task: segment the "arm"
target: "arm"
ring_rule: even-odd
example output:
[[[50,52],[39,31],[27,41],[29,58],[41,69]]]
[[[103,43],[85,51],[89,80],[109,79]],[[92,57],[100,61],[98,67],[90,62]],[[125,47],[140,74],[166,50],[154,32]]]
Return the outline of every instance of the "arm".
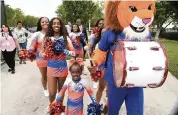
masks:
[[[82,83],[84,84],[84,88],[85,88],[93,103],[96,103],[96,99],[90,86],[88,82],[84,82],[86,83]]]
[[[64,84],[62,88],[58,94],[57,98],[56,99],[53,103],[57,103],[61,100],[64,95],[67,88],[67,84]]]
[[[31,44],[28,50],[31,51],[36,51],[37,49],[37,41],[38,43],[37,39],[38,35],[39,34],[35,33],[31,36],[32,42],[31,40]]]
[[[20,46],[16,37],[14,35],[13,38],[17,48],[20,50],[21,50]]]
[[[75,51],[74,47],[73,46],[72,42],[68,36],[67,38],[67,46],[70,51]]]
[[[89,48],[90,53],[92,50],[92,48],[94,44],[96,38],[95,37],[92,33],[90,37]]]
[[[105,61],[107,52],[110,48],[111,44],[113,44],[113,43],[115,40],[115,34],[109,30],[106,30],[103,34],[103,35],[99,43],[98,47],[94,52],[93,61],[96,62],[96,65],[100,65]]]
[[[24,28],[24,32],[28,34],[27,38],[30,38],[31,37],[31,33]]]

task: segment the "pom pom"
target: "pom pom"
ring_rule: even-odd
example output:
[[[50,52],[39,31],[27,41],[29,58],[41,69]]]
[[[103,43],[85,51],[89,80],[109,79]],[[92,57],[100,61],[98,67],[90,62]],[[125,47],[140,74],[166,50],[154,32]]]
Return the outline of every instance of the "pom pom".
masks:
[[[54,42],[50,39],[46,39],[44,45],[44,51],[42,53],[42,57],[45,59],[52,59],[52,58],[54,55],[53,49],[54,45]]]
[[[27,53],[27,57],[30,61],[34,61],[36,58],[36,53],[33,51],[28,51]]]
[[[97,69],[96,72],[96,73],[91,74],[91,76],[92,80],[96,82],[97,81],[102,78],[102,74],[101,69]]]
[[[65,112],[65,106],[62,105],[62,102],[58,102],[60,103],[52,104],[49,105],[50,109],[50,115],[61,115],[61,113]]]
[[[29,52],[25,49],[21,49],[23,50],[19,51],[18,56],[20,59],[26,59],[27,57],[27,53]]]
[[[95,103],[90,103],[88,106],[87,111],[87,115],[101,115],[103,109],[103,105],[101,104],[102,105]]]
[[[56,55],[58,55],[64,51],[65,46],[64,39],[57,39],[59,40],[54,40],[54,46],[53,50]]]

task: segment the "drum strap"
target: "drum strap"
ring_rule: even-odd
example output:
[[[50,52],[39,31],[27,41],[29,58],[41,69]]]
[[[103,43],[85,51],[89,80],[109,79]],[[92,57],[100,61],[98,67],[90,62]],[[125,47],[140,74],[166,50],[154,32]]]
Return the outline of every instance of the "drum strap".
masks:
[[[113,31],[115,35],[115,38],[113,42],[110,46],[109,50],[107,51],[105,63],[104,67],[106,71],[107,65],[107,63],[110,51],[112,46],[115,45],[116,41],[117,42],[118,33],[119,34],[122,32],[120,31]]]

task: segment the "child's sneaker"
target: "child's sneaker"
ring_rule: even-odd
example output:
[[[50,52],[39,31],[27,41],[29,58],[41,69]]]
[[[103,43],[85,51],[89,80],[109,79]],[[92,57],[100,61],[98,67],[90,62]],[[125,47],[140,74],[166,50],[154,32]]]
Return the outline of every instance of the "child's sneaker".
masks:
[[[49,95],[49,94],[48,90],[43,90],[45,96],[48,97]]]

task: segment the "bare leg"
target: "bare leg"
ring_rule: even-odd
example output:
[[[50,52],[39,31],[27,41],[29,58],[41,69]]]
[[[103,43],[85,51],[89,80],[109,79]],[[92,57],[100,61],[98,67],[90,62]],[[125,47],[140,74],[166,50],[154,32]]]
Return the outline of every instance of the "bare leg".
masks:
[[[50,76],[47,77],[48,83],[49,96],[49,100],[51,104],[55,99],[55,98],[57,91],[57,78]]]
[[[45,91],[46,89],[47,91],[47,67],[39,67],[40,72],[42,77],[41,78],[42,85]]]
[[[99,85],[96,95],[96,99],[99,104],[103,93],[103,91],[105,87],[105,83],[104,78],[103,78],[99,80]]]

